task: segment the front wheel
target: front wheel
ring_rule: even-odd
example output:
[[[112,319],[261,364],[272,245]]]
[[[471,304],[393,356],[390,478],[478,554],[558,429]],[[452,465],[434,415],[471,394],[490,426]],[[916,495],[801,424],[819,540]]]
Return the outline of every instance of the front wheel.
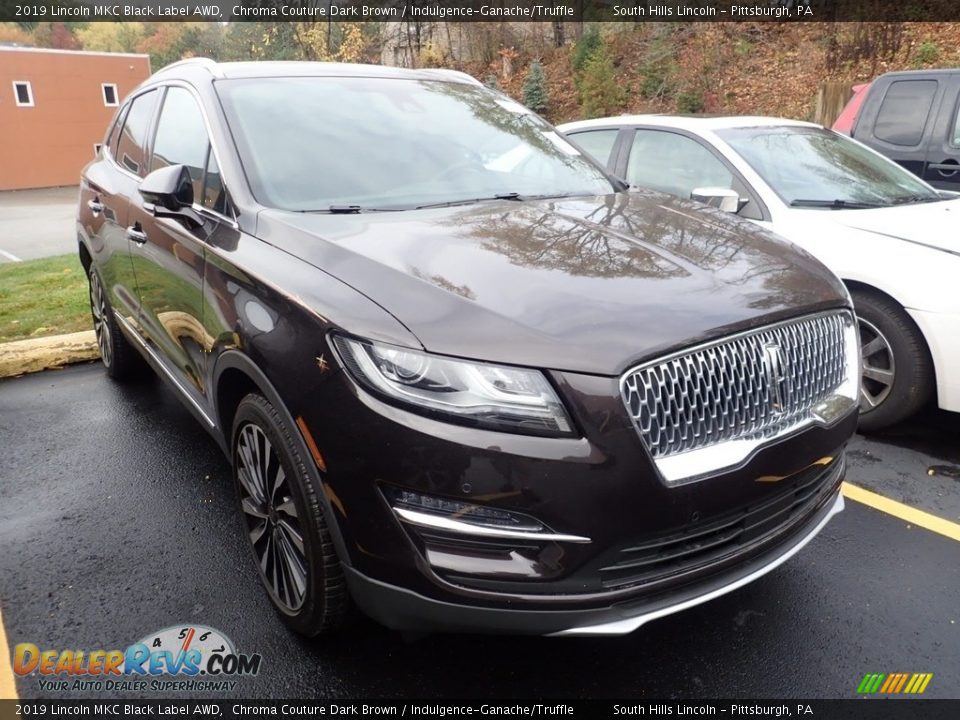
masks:
[[[860,396],[860,429],[869,432],[879,430],[912,416],[930,400],[935,386],[934,371],[926,344],[916,324],[898,304],[880,294],[856,290],[851,293],[857,314],[861,345],[862,377]]]
[[[310,637],[336,630],[344,623],[350,603],[343,574],[323,511],[318,486],[300,454],[290,429],[273,406],[262,396],[250,393],[240,402],[235,417],[232,437],[234,476],[244,528],[262,582],[273,604],[286,624],[296,632]]]

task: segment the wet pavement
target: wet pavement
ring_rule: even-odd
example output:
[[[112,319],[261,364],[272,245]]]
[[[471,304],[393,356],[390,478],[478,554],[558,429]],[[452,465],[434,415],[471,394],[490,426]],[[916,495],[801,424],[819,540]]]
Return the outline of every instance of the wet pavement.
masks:
[[[0,382],[0,609],[10,645],[29,641],[43,648],[122,649],[156,629],[193,622],[222,630],[242,650],[264,656],[260,674],[240,680],[233,697],[315,698],[480,697],[517,698],[644,698],[751,697],[852,698],[865,672],[933,672],[925,697],[960,697],[960,543],[852,501],[802,553],[759,581],[715,601],[649,624],[625,638],[547,638],[440,635],[411,642],[362,618],[336,638],[305,641],[286,632],[259,587],[236,514],[228,464],[213,442],[159,379],[145,379],[125,386],[109,382],[97,363]],[[960,517],[960,417],[931,412],[881,437],[856,438],[851,449],[848,481],[956,522]],[[16,680],[21,698],[42,697],[35,676]],[[49,697],[95,697],[99,694],[45,693]]]

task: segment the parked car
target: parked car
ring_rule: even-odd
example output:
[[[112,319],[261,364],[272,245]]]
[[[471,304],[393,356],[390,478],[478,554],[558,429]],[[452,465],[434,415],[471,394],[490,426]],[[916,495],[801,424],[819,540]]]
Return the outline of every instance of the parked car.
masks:
[[[303,63],[220,64],[193,59],[160,70],[124,101],[95,161],[83,170],[78,226],[79,255],[89,274],[92,312],[106,372],[119,380],[144,359],[164,378],[231,459],[245,534],[261,580],[282,618],[295,630],[309,636],[342,626],[351,603],[391,628],[415,631],[444,629],[551,634],[618,634],[733,590],[776,567],[803,547],[843,505],[844,449],[856,426],[858,357],[851,301],[841,282],[815,259],[756,227],[686,200],[623,191],[624,187],[528,110],[465,75],[449,71]]]
[[[684,198],[696,196],[770,229],[817,256],[845,281],[856,303],[862,347],[861,428],[873,432],[911,416],[935,396],[942,409],[960,412],[960,295],[955,286],[960,273],[960,202],[950,193],[938,191],[860,143],[813,124],[773,118],[739,117],[716,118],[653,116],[626,116],[565,124],[559,129],[632,185],[652,188]]]
[[[855,86],[850,100],[833,127],[836,131],[846,133],[895,161],[933,186],[945,190],[960,191],[960,69],[946,70],[919,70],[887,73],[868,84]]]

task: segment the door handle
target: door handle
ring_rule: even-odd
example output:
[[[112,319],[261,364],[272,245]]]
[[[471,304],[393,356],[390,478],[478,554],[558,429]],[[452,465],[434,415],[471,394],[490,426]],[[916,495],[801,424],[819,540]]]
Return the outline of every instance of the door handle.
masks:
[[[104,211],[104,207],[100,200],[98,196],[94,198],[87,201],[87,206],[95,216],[97,216]]]
[[[960,163],[947,161],[942,163],[932,163],[928,165],[928,169],[936,170],[943,174],[953,174],[960,171]]]
[[[141,245],[147,242],[147,234],[142,229],[139,223],[135,223],[134,225],[127,228],[126,233],[127,238]]]

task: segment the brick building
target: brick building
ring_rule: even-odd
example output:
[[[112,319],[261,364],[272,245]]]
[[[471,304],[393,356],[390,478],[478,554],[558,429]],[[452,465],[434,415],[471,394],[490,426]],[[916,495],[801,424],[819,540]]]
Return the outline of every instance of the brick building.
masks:
[[[125,95],[151,74],[148,55],[55,50],[0,45],[0,190],[48,187],[78,184],[81,168],[95,155],[109,122]]]

